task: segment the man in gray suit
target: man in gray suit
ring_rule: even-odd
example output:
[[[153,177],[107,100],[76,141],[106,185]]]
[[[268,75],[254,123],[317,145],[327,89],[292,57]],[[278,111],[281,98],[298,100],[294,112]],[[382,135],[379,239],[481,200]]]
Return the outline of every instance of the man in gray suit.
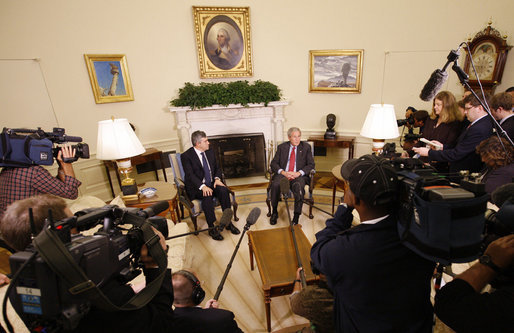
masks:
[[[272,214],[269,223],[273,225],[277,223],[278,215],[277,207],[281,192],[280,189],[280,180],[286,177],[289,181],[295,198],[293,223],[297,224],[302,210],[303,202],[304,188],[309,179],[308,177],[311,170],[314,169],[314,160],[312,155],[311,146],[306,142],[301,142],[301,132],[299,128],[295,127],[291,127],[287,133],[289,141],[278,145],[276,153],[270,164],[270,166],[274,175],[272,180],[271,189],[271,194]],[[293,185],[297,183],[300,185]]]

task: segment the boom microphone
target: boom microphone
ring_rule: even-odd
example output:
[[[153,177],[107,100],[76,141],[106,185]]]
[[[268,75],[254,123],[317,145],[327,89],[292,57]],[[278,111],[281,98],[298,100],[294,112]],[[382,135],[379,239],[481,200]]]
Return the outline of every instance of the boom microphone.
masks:
[[[437,69],[433,72],[431,76],[423,88],[420,94],[420,98],[424,101],[428,101],[432,100],[437,93],[441,88],[448,76],[448,73],[445,71],[450,63],[456,61],[459,56],[460,45],[457,50],[451,50],[447,58],[447,62],[442,69]]]
[[[248,216],[246,221],[248,226],[255,224],[261,213],[261,209],[257,207],[256,207],[252,209]]]
[[[289,198],[289,196],[290,184],[288,179],[284,177],[280,181],[280,189],[281,193],[284,197],[285,198]]]
[[[232,215],[233,213],[232,209],[228,208],[226,208],[223,212],[221,219],[220,217],[219,227],[218,225],[219,231],[219,232],[223,231],[225,227],[227,227],[231,222]]]

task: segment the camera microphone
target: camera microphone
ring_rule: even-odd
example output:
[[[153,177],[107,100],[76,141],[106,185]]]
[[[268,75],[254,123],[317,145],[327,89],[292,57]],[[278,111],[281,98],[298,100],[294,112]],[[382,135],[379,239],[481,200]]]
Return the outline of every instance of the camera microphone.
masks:
[[[261,213],[261,209],[257,207],[256,207],[252,209],[247,218],[246,222],[247,222],[246,224],[248,227],[254,224],[255,224]]]
[[[227,207],[224,211],[223,209],[222,217],[220,218],[219,227],[218,225],[219,232],[222,232],[226,226],[227,227],[231,222],[231,221],[233,213],[232,209],[228,208]]]
[[[290,184],[288,179],[284,177],[280,181],[280,189],[281,193],[285,199],[289,198],[289,196]]]
[[[162,200],[164,201],[160,201],[145,209],[137,212],[137,215],[144,218],[148,218],[159,214],[163,212],[169,208],[169,204],[168,201]]]

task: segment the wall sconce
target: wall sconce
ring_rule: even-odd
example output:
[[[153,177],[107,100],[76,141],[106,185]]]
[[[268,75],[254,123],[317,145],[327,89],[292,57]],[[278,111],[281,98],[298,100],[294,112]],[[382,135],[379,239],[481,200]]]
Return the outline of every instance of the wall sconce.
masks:
[[[386,139],[393,139],[399,137],[399,133],[395,113],[394,106],[390,104],[372,104],[369,110],[363,126],[359,135],[373,139],[373,147],[372,149],[375,154],[381,154]]]
[[[132,169],[130,158],[141,154],[146,151],[132,129],[127,119],[113,119],[98,122],[97,154],[97,158],[101,160],[116,160],[119,172],[122,176],[121,187],[123,194],[123,199],[129,199],[137,194],[137,186],[135,180],[129,176]]]

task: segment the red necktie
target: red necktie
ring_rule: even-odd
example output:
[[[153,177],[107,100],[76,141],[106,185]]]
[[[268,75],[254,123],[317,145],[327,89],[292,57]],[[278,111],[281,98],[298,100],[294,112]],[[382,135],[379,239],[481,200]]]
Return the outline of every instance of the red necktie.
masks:
[[[294,171],[295,165],[295,146],[293,146],[292,149],[289,161],[289,170],[287,170],[291,172]]]

